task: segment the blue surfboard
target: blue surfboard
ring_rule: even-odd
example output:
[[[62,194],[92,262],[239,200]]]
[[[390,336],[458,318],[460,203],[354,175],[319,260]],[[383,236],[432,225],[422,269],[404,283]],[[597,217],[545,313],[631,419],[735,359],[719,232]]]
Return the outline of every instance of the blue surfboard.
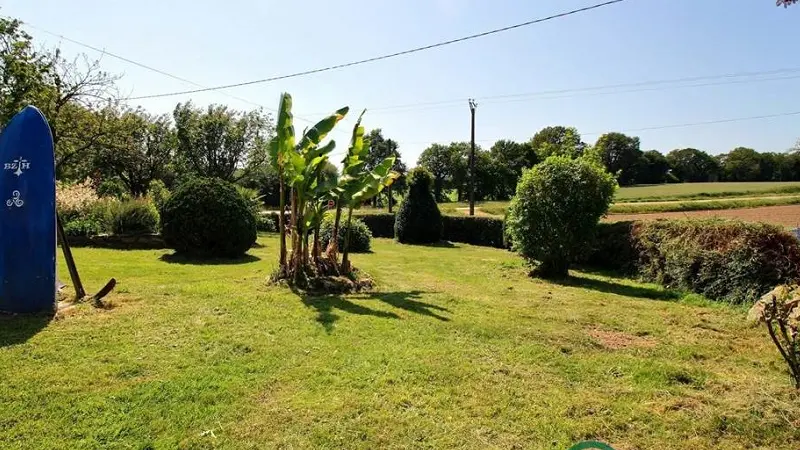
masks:
[[[54,148],[50,128],[45,118],[37,108],[29,105],[13,117],[0,134],[0,248],[0,311],[19,313],[53,311],[56,303],[56,225]]]

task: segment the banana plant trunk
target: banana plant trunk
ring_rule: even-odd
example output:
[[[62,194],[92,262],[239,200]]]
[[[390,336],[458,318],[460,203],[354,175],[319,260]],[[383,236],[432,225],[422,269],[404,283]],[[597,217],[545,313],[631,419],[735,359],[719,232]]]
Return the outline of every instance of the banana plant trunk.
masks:
[[[285,189],[282,170],[279,173],[279,196],[280,194],[279,205],[278,226],[280,237],[280,249],[279,264],[280,270],[285,272],[287,263],[286,260],[287,255],[286,242],[285,217]]]
[[[330,242],[326,251],[333,262],[336,263],[338,262],[338,239],[340,228],[340,224],[342,208],[340,200],[336,202],[336,210],[333,228]]]
[[[342,270],[344,274],[349,275],[351,271],[351,268],[349,260],[349,254],[350,234],[352,215],[352,206],[348,211],[347,225],[345,234],[345,238],[343,251]]]

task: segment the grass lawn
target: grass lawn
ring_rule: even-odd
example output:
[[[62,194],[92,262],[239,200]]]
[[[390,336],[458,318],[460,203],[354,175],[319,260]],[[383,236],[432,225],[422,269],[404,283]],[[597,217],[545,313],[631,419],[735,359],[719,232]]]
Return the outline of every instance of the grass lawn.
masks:
[[[112,275],[120,280],[109,310],[96,310],[84,304],[51,322],[37,317],[0,317],[0,448],[95,448],[503,448],[564,449],[580,439],[600,438],[618,449],[797,449],[800,441],[800,395],[792,389],[785,367],[763,329],[746,326],[743,309],[682,297],[655,286],[579,271],[568,284],[554,284],[529,278],[520,259],[506,251],[457,244],[451,247],[411,247],[376,238],[372,254],[354,256],[355,264],[374,276],[379,288],[373,293],[343,297],[305,298],[264,282],[274,266],[277,239],[270,235],[239,264],[191,264],[164,256],[164,251],[74,250],[88,290],[97,289]]]

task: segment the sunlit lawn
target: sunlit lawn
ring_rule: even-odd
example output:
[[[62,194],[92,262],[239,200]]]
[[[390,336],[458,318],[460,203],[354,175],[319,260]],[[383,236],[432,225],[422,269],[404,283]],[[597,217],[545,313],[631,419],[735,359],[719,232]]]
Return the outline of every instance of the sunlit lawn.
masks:
[[[377,238],[372,254],[354,256],[357,265],[375,277],[378,288],[373,294],[307,299],[265,282],[274,265],[276,238],[266,236],[250,258],[238,264],[210,265],[183,264],[162,259],[163,251],[74,250],[88,290],[97,289],[112,275],[120,281],[109,310],[95,310],[85,304],[53,321],[36,318],[0,317],[0,448],[40,449],[113,448],[543,448],[564,449],[580,439],[599,438],[621,449],[693,449],[742,448],[797,449],[800,441],[800,398],[792,388],[783,364],[763,330],[746,327],[743,310],[686,298],[651,285],[579,272],[568,286],[530,279],[521,261],[510,252],[457,244],[452,247],[412,247]]]

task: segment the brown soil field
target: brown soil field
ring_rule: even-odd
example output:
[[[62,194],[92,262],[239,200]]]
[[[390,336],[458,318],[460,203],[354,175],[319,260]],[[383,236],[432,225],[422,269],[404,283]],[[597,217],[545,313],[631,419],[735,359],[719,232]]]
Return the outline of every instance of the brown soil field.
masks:
[[[783,206],[773,206],[738,209],[697,211],[675,212],[632,214],[614,214],[610,215],[603,220],[608,221],[641,220],[649,220],[665,218],[709,218],[714,217],[745,220],[754,222],[758,221],[781,225],[792,228],[800,227],[800,205],[787,205]]]

